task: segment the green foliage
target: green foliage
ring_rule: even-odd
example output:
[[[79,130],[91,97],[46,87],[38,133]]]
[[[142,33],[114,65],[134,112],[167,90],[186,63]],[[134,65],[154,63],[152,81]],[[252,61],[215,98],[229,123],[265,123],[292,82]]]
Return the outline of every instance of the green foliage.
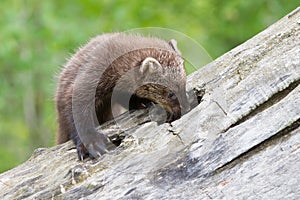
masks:
[[[103,32],[122,31],[134,28],[148,27],[148,26],[169,28],[185,33],[196,40],[215,58],[248,39],[297,7],[297,1],[287,0],[264,0],[242,1],[238,0],[224,1],[215,0],[205,1],[166,1],[146,0],[142,1],[108,0],[99,1],[95,0],[78,0],[70,1],[66,0],[54,1],[28,0],[3,0],[0,9],[1,16],[0,21],[1,32],[0,37],[0,123],[0,172],[15,166],[27,159],[35,148],[54,145],[54,140],[56,128],[54,103],[53,98],[55,87],[55,75],[68,57],[81,45],[85,43],[92,37]]]

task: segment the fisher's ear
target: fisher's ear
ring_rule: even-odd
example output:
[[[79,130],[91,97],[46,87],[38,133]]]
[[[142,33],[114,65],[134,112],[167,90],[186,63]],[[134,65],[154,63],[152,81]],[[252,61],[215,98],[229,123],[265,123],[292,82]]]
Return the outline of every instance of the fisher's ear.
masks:
[[[141,74],[145,75],[154,74],[152,73],[162,72],[162,67],[160,63],[155,59],[151,57],[147,57],[142,63],[139,70]]]
[[[171,39],[168,43],[175,51],[181,55],[181,53],[178,48],[177,45],[177,41],[175,39]]]

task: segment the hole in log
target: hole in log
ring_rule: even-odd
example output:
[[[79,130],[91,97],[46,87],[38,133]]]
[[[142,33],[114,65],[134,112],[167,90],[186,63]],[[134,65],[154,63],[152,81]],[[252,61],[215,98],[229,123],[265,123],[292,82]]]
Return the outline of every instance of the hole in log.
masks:
[[[203,88],[199,89],[197,88],[192,88],[194,89],[188,92],[190,106],[191,108],[191,110],[201,103],[204,95],[205,95],[205,89]]]

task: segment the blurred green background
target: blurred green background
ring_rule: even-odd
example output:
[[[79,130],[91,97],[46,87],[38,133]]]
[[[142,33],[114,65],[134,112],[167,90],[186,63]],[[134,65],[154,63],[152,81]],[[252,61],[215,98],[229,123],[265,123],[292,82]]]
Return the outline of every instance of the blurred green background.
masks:
[[[53,99],[55,88],[55,76],[68,57],[81,45],[85,44],[91,37],[104,32],[125,31],[129,29],[153,26],[173,29],[184,33],[193,38],[201,44],[213,58],[216,58],[234,47],[250,38],[299,6],[298,0],[235,0],[225,1],[215,0],[171,1],[145,0],[141,1],[109,0],[75,0],[71,1],[65,0],[53,1],[31,0],[2,0],[0,6],[0,101],[0,172],[7,170],[25,161],[32,153],[35,148],[52,146],[55,144],[56,118]]]

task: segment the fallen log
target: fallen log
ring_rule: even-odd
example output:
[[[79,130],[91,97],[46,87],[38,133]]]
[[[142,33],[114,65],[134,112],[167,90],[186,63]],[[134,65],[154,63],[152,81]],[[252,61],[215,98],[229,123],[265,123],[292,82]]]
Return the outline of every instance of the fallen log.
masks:
[[[291,13],[259,34],[192,74],[188,78],[189,92],[197,94],[199,102],[190,102],[195,107],[180,119],[171,124],[151,122],[149,112],[140,111],[121,116],[116,121],[107,123],[101,127],[115,142],[120,144],[117,149],[95,160],[78,161],[76,151],[71,142],[50,148],[41,148],[36,150],[28,161],[13,169],[0,174],[0,199],[174,199],[283,199],[300,199],[300,36],[300,7]]]

